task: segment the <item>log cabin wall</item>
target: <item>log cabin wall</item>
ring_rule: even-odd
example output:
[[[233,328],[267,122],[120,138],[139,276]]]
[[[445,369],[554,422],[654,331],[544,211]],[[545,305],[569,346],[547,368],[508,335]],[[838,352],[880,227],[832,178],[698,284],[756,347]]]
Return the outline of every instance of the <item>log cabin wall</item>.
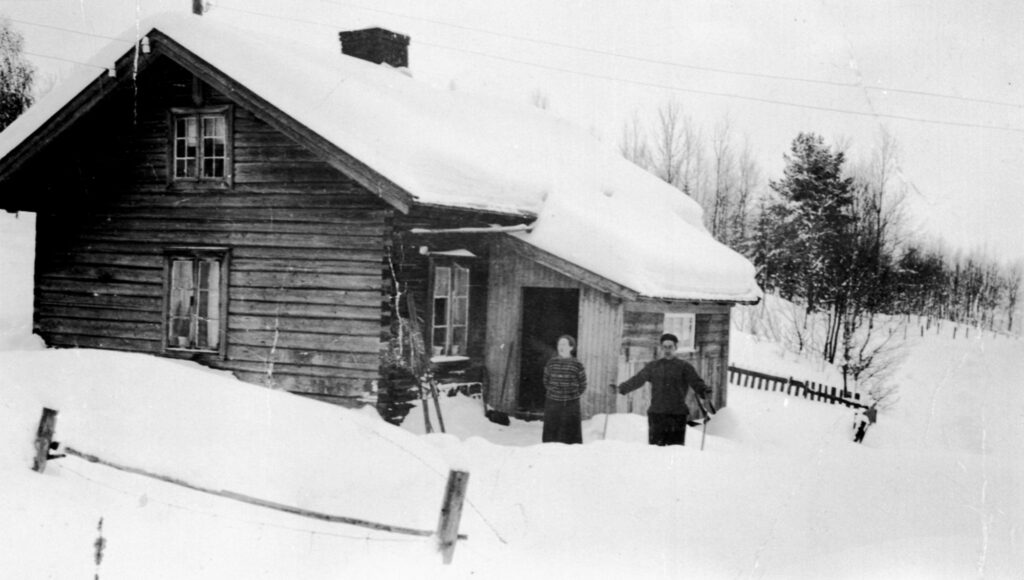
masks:
[[[720,409],[727,404],[728,363],[730,318],[731,306],[726,304],[641,301],[627,303],[625,308],[622,346],[619,357],[617,382],[621,382],[634,374],[657,355],[658,339],[663,332],[665,313],[694,313],[695,317],[694,352],[679,352],[680,358],[691,363],[713,392],[712,402]],[[623,412],[646,413],[650,400],[649,387],[645,387],[618,400],[618,411]]]
[[[516,246],[500,238],[495,240],[491,253],[488,301],[489,332],[487,337],[486,364],[491,380],[486,402],[493,407],[508,412],[516,411],[522,348],[517,346],[520,340],[523,311],[522,289],[528,287],[578,289],[580,294],[577,353],[587,372],[588,387],[580,403],[584,419],[614,409],[615,395],[606,387],[616,378],[619,347],[621,338],[623,309],[621,301],[588,285],[539,264],[516,251]]]
[[[244,381],[343,400],[364,394],[378,374],[383,281],[381,258],[388,231],[388,205],[225,96],[193,82],[192,74],[165,59],[144,70],[136,85],[111,96],[53,142],[18,174],[26,210],[38,211],[35,316],[36,329],[51,346],[102,348],[193,358],[209,366],[229,370]],[[178,247],[218,247],[228,251],[227,334],[222,355],[173,352],[165,348],[166,250]],[[177,184],[169,179],[170,107],[195,107],[197,91],[203,105],[231,105],[229,146],[233,169],[230,185]]]

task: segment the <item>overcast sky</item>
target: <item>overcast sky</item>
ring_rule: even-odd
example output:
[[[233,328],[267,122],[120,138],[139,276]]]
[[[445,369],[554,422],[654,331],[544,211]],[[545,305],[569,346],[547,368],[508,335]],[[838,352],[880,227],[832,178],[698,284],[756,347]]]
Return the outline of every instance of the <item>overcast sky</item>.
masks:
[[[673,99],[709,137],[717,124],[728,118],[738,142],[748,140],[766,178],[779,179],[788,146],[799,131],[818,133],[831,143],[849,142],[852,162],[866,157],[883,129],[895,137],[900,149],[899,173],[910,193],[913,224],[919,234],[940,237],[956,248],[979,248],[1001,258],[1024,258],[1024,236],[1019,225],[1024,215],[1024,3],[1013,0],[964,2],[945,0],[922,2],[863,1],[717,2],[669,0],[604,0],[585,2],[462,0],[336,0],[216,0],[210,14],[322,44],[326,50],[337,50],[337,30],[381,26],[412,36],[410,63],[414,76],[439,87],[486,93],[524,103],[542,93],[553,113],[573,119],[613,145],[630,115],[651,115],[661,105]],[[43,83],[58,83],[75,66],[116,36],[133,33],[137,17],[165,10],[190,10],[191,0],[0,0],[0,9],[26,37],[26,51],[41,73]]]

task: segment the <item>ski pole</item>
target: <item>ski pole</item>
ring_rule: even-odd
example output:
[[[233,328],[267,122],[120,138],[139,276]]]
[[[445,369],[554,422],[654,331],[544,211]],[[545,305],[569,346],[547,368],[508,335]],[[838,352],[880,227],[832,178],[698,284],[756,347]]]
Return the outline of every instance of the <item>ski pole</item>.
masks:
[[[700,450],[703,451],[706,437],[706,429],[710,416],[707,411],[707,410],[699,398],[695,398],[697,404],[701,411],[704,416],[704,419],[702,423],[702,433]],[[709,407],[711,404],[709,400]]]

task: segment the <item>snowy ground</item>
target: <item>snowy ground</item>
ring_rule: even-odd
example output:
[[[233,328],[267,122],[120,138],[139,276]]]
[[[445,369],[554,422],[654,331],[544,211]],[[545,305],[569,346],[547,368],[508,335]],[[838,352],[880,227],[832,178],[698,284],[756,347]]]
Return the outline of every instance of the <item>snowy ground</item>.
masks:
[[[31,334],[31,246],[20,242],[33,223],[1,213],[0,253],[0,475],[0,578],[115,579],[524,578],[1021,578],[1024,563],[1024,341],[989,336],[952,340],[949,332],[911,338],[905,362],[893,380],[900,386],[900,403],[882,414],[862,445],[851,443],[851,410],[737,387],[710,424],[703,452],[698,429],[691,431],[685,448],[648,448],[645,418],[621,414],[586,421],[583,446],[540,445],[540,423],[514,422],[507,428],[486,421],[479,401],[461,397],[441,399],[448,434],[422,435],[422,411],[414,408],[401,429],[385,423],[371,411],[355,412],[243,383],[196,365],[134,354],[81,350],[46,350]],[[449,468],[469,470],[468,496],[453,564],[443,565],[431,539],[302,518],[68,457],[50,462],[44,475],[31,471],[35,433],[42,407],[58,409],[57,440],[84,453],[202,487],[347,517],[424,530],[435,530]],[[732,362],[743,367],[816,380],[829,380],[820,366],[784,353],[778,345],[733,332]]]
[[[140,355],[81,350],[0,351],[0,570],[9,578],[323,578],[346,577],[628,578],[1014,578],[1024,570],[1024,365],[1021,341],[989,338],[966,340],[932,336],[915,340],[899,377],[901,403],[882,415],[861,446],[851,442],[851,410],[734,386],[729,405],[710,423],[704,452],[699,450],[700,431],[692,430],[685,448],[648,448],[643,417],[616,415],[587,421],[583,446],[540,445],[540,424],[515,421],[507,428],[486,421],[478,401],[460,396],[442,399],[448,435],[422,435],[422,412],[415,408],[402,428],[391,427],[369,411],[355,412],[248,385],[192,365]],[[391,534],[280,513],[68,457],[51,462],[44,475],[31,472],[34,432],[43,406],[58,409],[57,440],[113,462],[177,478],[199,487],[228,491],[313,510],[424,530],[435,529],[448,468],[465,468],[471,472],[461,530],[470,538],[458,544],[452,565],[443,565],[429,538]],[[763,368],[778,356],[776,347],[736,334],[736,363]]]

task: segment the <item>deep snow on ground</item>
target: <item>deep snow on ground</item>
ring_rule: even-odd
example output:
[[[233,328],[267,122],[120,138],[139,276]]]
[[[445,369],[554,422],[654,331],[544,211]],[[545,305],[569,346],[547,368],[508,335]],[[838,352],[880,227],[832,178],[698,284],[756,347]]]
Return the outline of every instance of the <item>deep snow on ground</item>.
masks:
[[[728,403],[709,423],[703,452],[699,429],[691,429],[684,448],[650,448],[642,415],[600,415],[584,422],[584,446],[539,445],[541,424],[513,420],[508,428],[486,421],[480,401],[459,396],[440,399],[447,433],[423,435],[422,408],[413,409],[401,428],[384,423],[372,410],[352,411],[238,382],[223,372],[145,355],[88,350],[47,350],[29,331],[31,318],[31,262],[23,259],[26,247],[0,246],[0,436],[0,577],[24,579],[297,578],[679,578],[1020,578],[1024,563],[1024,342],[990,335],[953,340],[948,332],[910,337],[905,361],[891,381],[899,385],[899,402],[879,416],[862,446],[852,442],[852,410],[733,386]],[[69,457],[51,461],[43,475],[31,471],[35,431],[44,405],[58,410],[57,440],[82,452],[210,489],[239,493],[300,508],[424,530],[435,530],[449,468],[470,471],[467,501],[452,565],[444,565],[431,539],[302,518]],[[785,352],[780,346],[734,331],[731,363],[777,375],[833,382],[821,365]],[[0,214],[5,229],[22,227],[12,215]]]
[[[989,338],[962,340],[931,336],[914,340],[905,364],[894,379],[900,386],[900,403],[882,414],[862,445],[852,443],[850,409],[737,387],[709,425],[703,452],[700,429],[691,429],[686,448],[651,448],[645,444],[646,422],[641,416],[598,416],[584,423],[584,446],[539,445],[541,424],[513,420],[508,428],[486,421],[480,401],[460,396],[440,398],[448,434],[423,435],[422,409],[414,409],[400,429],[384,423],[371,410],[352,411],[245,384],[198,366],[134,354],[84,350],[33,350],[0,352],[0,546],[0,569],[11,578],[304,578],[353,577],[552,578],[578,575],[590,578],[670,578],[688,575],[715,578],[1012,578],[1024,570],[1024,448],[1024,366],[1019,339]],[[211,489],[226,490],[303,508],[425,530],[435,529],[448,468],[468,469],[471,478],[460,530],[470,538],[458,543],[452,564],[443,566],[430,538],[391,534],[280,513],[68,457],[51,462],[44,475],[30,471],[35,430],[43,406],[59,409],[56,438],[80,451]],[[777,347],[734,332],[736,364],[761,367],[777,356]],[[104,545],[97,565],[97,538]]]

